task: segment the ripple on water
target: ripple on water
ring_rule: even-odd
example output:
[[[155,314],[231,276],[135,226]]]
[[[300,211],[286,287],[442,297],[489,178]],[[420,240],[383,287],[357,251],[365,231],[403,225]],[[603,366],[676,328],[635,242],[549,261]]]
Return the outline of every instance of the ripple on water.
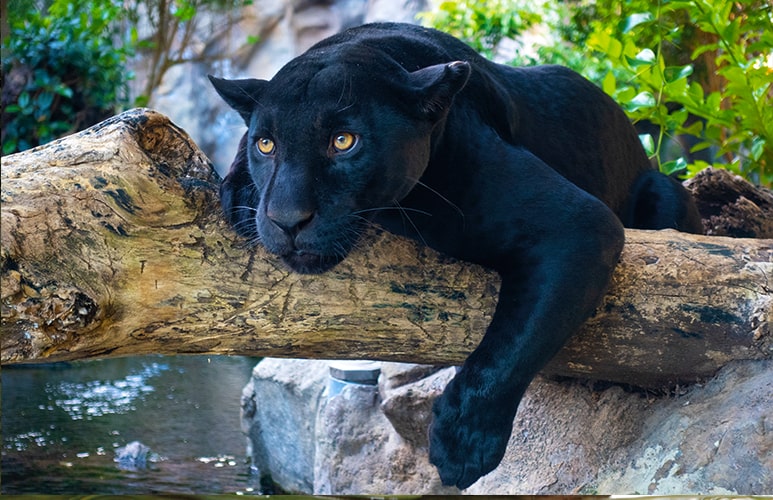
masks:
[[[90,419],[105,415],[127,413],[136,409],[134,405],[135,401],[144,394],[154,391],[154,387],[147,382],[149,378],[156,376],[162,372],[169,369],[169,365],[154,362],[146,366],[138,373],[130,374],[121,379],[110,381],[96,380],[85,382],[51,382],[47,384],[45,390],[56,407],[61,408],[74,420]],[[46,409],[53,410],[55,406],[49,405]]]

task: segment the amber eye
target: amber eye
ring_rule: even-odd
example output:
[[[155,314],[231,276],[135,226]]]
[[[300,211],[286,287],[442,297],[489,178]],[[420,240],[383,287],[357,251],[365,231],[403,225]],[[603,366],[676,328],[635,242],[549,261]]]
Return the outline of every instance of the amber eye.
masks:
[[[273,153],[275,149],[275,142],[268,138],[262,137],[257,140],[257,147],[260,153],[265,155],[269,155]]]
[[[351,133],[347,132],[342,132],[333,136],[332,141],[332,145],[335,151],[340,152],[344,152],[350,150],[356,143],[357,139],[355,135]]]

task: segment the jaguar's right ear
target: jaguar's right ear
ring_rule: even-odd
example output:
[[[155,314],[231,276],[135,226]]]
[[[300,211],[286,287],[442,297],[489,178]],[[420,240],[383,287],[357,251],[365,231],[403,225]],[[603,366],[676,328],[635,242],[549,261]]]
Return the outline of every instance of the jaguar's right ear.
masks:
[[[268,82],[264,80],[254,79],[237,79],[231,80],[218,78],[211,75],[207,75],[210,81],[218,93],[228,105],[239,113],[247,125],[249,126],[250,117],[258,102],[260,95]]]
[[[418,100],[418,109],[431,120],[438,120],[447,112],[452,103],[455,96],[466,84],[472,71],[469,62],[456,61],[444,64],[439,64],[423,68],[408,74],[409,83],[414,95]]]

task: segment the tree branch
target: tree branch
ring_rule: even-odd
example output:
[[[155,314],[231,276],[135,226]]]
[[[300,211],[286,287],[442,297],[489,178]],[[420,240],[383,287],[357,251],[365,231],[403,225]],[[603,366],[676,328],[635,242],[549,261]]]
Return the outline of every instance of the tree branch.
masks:
[[[318,276],[293,275],[263,249],[249,249],[221,218],[217,196],[217,179],[209,162],[185,133],[156,112],[139,109],[124,113],[83,132],[30,151],[2,158],[2,363],[53,361],[153,353],[172,354],[196,353],[319,358],[366,358],[437,364],[460,364],[482,338],[495,304],[499,279],[492,271],[447,258],[412,241],[373,231],[365,244],[331,272]],[[601,379],[647,386],[690,381],[710,375],[729,360],[773,358],[769,324],[773,291],[773,240],[696,236],[667,231],[628,231],[625,250],[605,301],[594,316],[546,369],[548,373]]]

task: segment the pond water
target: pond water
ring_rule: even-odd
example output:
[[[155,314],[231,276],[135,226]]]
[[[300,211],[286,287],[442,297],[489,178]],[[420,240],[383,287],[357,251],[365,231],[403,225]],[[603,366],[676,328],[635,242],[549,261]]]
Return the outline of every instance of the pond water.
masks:
[[[241,391],[258,359],[239,357],[174,356],[146,356],[25,367],[3,366],[2,371],[2,494],[42,494],[258,493],[260,480],[252,474],[246,456],[246,439],[240,430],[239,411]],[[127,470],[114,461],[117,449],[137,440],[150,448],[146,468]]]

